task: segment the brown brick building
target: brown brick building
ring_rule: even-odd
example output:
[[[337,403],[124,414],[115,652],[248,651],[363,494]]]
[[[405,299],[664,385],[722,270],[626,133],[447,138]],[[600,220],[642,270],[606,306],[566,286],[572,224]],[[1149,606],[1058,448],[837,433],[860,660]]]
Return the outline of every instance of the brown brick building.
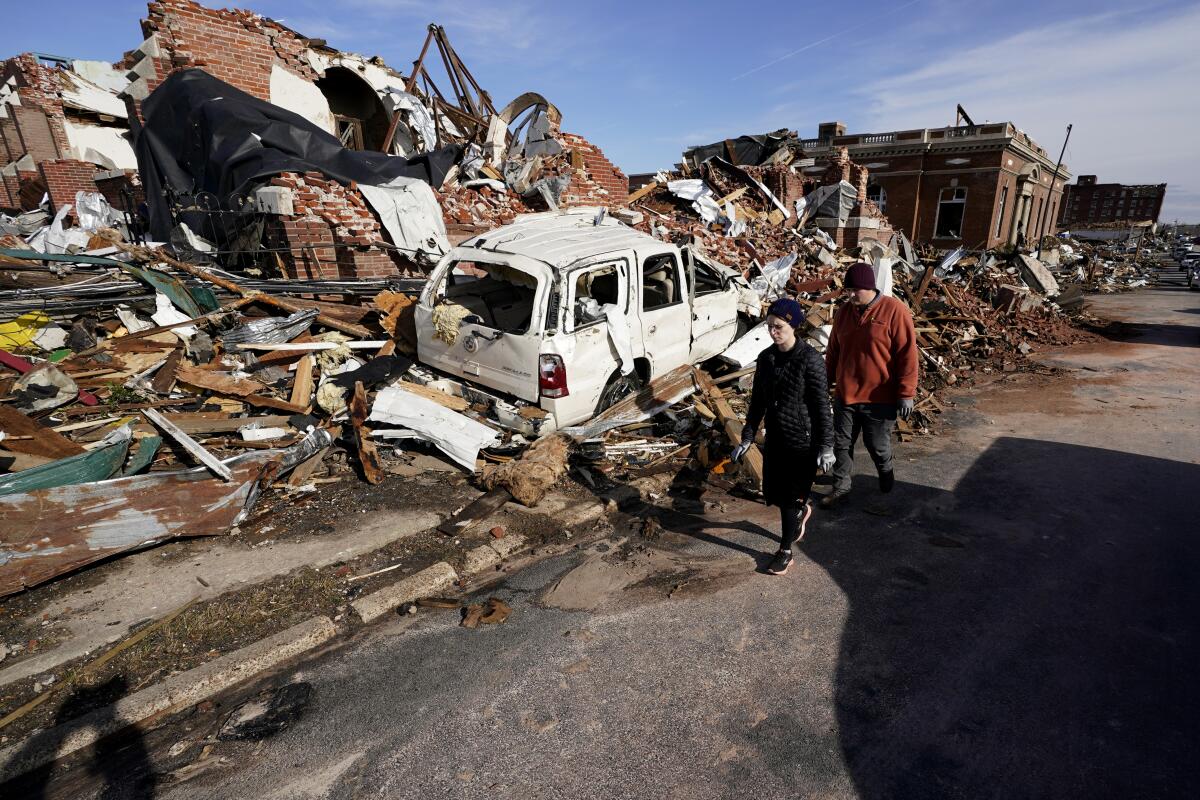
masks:
[[[817,138],[802,141],[805,155],[820,157],[844,146],[853,160],[869,172],[867,195],[884,212],[893,227],[906,233],[914,242],[927,242],[939,247],[990,248],[1015,241],[1022,230],[1027,241],[1035,241],[1037,233],[1054,233],[1064,185],[1071,175],[1064,164],[1051,187],[1056,161],[1011,122],[866,134],[847,135],[841,122],[821,123]]]
[[[1166,191],[1166,184],[1127,185],[1115,183],[1098,184],[1096,175],[1079,175],[1076,184],[1066,186],[1065,197],[1059,222],[1062,227],[1067,227],[1115,222],[1158,221]]]

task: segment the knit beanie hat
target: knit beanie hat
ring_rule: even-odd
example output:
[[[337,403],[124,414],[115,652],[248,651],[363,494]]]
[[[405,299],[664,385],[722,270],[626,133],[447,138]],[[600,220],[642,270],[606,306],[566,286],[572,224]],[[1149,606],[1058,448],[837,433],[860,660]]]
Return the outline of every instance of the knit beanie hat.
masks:
[[[844,287],[854,289],[867,289],[876,290],[875,276],[873,267],[866,263],[860,262],[854,264],[847,270],[844,282]]]
[[[796,300],[784,297],[773,301],[769,307],[767,312],[768,316],[775,316],[785,321],[794,328],[802,324],[805,317],[801,306]]]

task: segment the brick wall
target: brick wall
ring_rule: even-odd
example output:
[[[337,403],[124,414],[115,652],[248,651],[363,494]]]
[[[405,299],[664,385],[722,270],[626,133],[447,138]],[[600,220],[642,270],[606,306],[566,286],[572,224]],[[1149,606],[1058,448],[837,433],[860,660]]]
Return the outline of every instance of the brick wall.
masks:
[[[18,190],[18,180],[15,174],[10,176],[5,174],[0,174],[0,210],[8,212],[16,211],[20,209],[19,195]]]
[[[627,203],[629,191],[627,176],[608,159],[599,148],[576,134],[562,133],[558,137],[564,148],[578,155],[575,163],[582,162],[582,167],[572,169],[571,184],[561,198],[560,204],[565,207],[584,205],[623,205]]]
[[[70,147],[65,128],[63,107],[59,93],[61,86],[56,69],[44,66],[31,54],[25,53],[4,61],[4,75],[16,77],[21,106],[10,106],[9,112],[13,117],[22,152],[17,154],[9,141],[10,160],[14,160],[27,153],[39,161],[43,157],[60,158],[69,153]]]
[[[382,227],[358,192],[316,172],[284,173],[272,179],[271,184],[292,191],[294,216],[276,218],[271,230],[276,244],[287,249],[281,256],[282,268],[292,277],[332,279],[339,278],[381,278],[399,274],[398,263],[384,246],[388,243]]]
[[[88,162],[73,160],[49,160],[38,164],[38,170],[49,194],[52,213],[56,213],[58,209],[67,204],[74,205],[76,193],[80,191],[95,192],[97,188],[94,179],[97,169],[95,165]],[[75,214],[73,209],[68,218],[74,218]]]
[[[125,210],[125,201],[122,190],[127,186],[131,190],[134,207],[145,201],[145,192],[138,173],[134,170],[125,170],[123,174],[95,180],[95,187],[106,199],[111,206],[118,210]]]
[[[201,67],[214,76],[260,99],[270,100],[270,76],[273,64],[278,63],[301,77],[314,81],[318,76],[304,58],[306,46],[297,35],[273,21],[248,11],[206,8],[190,0],[159,0],[148,3],[148,17],[141,22],[145,38],[155,37],[163,56],[151,59],[153,70],[146,80],[146,91],[152,91],[175,69],[191,66]],[[130,102],[132,111],[140,116],[140,101]]]

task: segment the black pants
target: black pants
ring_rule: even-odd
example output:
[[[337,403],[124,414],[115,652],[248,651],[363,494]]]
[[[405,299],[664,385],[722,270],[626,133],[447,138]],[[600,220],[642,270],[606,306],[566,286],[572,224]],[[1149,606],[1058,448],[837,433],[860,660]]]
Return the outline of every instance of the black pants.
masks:
[[[805,501],[801,501],[797,504],[780,505],[781,527],[781,549],[790,550],[793,544],[802,537],[804,526],[811,514],[811,506]]]
[[[847,405],[835,397],[833,408],[835,464],[833,471],[835,491],[846,491],[850,490],[854,456],[854,446],[860,434],[871,458],[880,473],[892,470],[892,443],[891,438],[896,416],[896,405],[884,403],[863,403]]]

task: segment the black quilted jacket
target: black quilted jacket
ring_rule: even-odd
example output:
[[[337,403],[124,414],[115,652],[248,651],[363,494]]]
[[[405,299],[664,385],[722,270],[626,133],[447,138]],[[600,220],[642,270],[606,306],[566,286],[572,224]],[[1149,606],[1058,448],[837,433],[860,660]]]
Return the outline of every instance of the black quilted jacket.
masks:
[[[829,403],[826,367],[820,355],[807,343],[798,341],[790,351],[781,354],[773,344],[762,352],[757,359],[750,404],[742,437],[742,441],[751,441],[765,417],[768,445],[778,443],[790,450],[833,447],[832,416]]]

